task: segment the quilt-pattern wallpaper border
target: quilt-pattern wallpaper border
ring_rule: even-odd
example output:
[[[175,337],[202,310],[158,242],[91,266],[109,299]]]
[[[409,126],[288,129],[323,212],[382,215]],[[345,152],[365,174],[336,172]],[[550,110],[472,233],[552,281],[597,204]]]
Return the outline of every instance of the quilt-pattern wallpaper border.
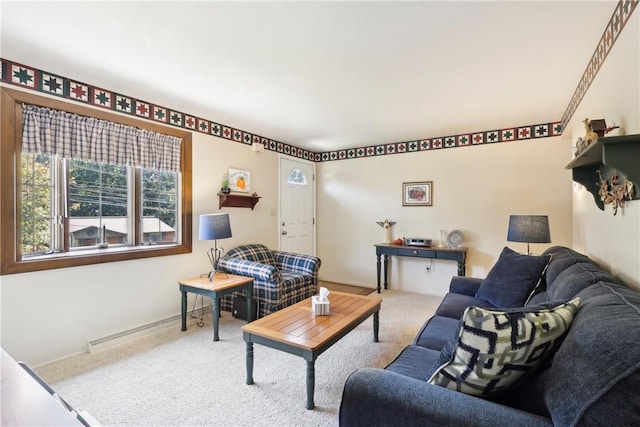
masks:
[[[604,31],[592,56],[562,117],[561,121],[562,129],[564,129],[575,112],[594,79],[630,17],[635,10],[640,0],[619,0],[611,17],[606,26]]]
[[[9,84],[74,101],[130,115],[139,118],[223,138],[235,142],[246,144],[260,143],[268,150],[315,162],[322,162],[432,150],[559,136],[562,132],[576,110],[621,32],[640,0],[619,0],[581,79],[560,121],[556,122],[527,125],[400,142],[396,142],[317,153],[210,120],[176,110],[68,78],[49,72],[1,58],[0,81]]]
[[[531,125],[423,139],[317,153],[277,141],[233,127],[132,97],[54,74],[49,72],[1,58],[2,62],[1,81],[9,84],[74,101],[126,114],[139,118],[223,138],[232,141],[249,145],[256,142],[261,143],[266,149],[300,158],[317,162],[396,154],[420,151],[538,138],[560,135],[562,128],[559,122]]]
[[[132,97],[71,79],[2,58],[0,80],[6,83],[39,92],[133,116],[137,118],[181,128],[188,131],[194,131],[249,145],[257,142],[262,144],[266,149],[308,160],[317,161],[317,154],[300,148],[193,115]]]

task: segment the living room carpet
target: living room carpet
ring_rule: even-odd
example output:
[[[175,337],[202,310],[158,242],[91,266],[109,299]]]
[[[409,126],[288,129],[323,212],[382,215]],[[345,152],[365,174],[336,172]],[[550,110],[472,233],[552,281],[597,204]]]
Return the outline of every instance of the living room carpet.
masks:
[[[353,285],[349,285],[340,283],[319,280],[319,286],[323,286],[332,291],[332,290],[349,293],[361,295],[368,295],[376,291],[376,288],[372,288]]]
[[[197,327],[195,318],[188,318],[188,330],[182,333],[178,324],[125,344],[98,352],[82,354],[38,368],[36,372],[73,407],[87,411],[103,425],[120,426],[336,426],[343,387],[348,376],[359,367],[385,367],[411,341],[425,320],[432,316],[442,298],[393,290],[386,290],[374,296],[383,299],[380,314],[379,343],[373,343],[373,320],[368,319],[316,359],[315,384],[315,410],[305,410],[306,392],[306,362],[302,358],[256,344],[254,348],[254,385],[246,385],[245,345],[240,329],[244,322],[224,312],[220,320],[220,341],[212,342],[211,314],[204,316],[204,327]]]

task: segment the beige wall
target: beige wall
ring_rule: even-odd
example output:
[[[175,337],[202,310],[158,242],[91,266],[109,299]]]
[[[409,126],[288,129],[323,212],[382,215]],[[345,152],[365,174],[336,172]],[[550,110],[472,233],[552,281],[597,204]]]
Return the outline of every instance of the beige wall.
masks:
[[[505,245],[517,251],[526,251],[526,245],[506,241],[509,214],[549,214],[552,244],[571,245],[571,177],[564,167],[570,160],[569,143],[557,137],[534,140],[428,151],[415,153],[321,163],[318,167],[318,253],[323,260],[320,276],[325,279],[373,287],[376,282],[376,261],[374,244],[385,241],[385,231],[375,223],[387,218],[397,223],[392,228],[393,237],[426,237],[438,243],[441,229],[449,230],[460,229],[465,237],[462,245],[468,247],[467,275],[484,277]],[[457,272],[456,262],[435,260],[431,273],[427,274],[425,266],[431,261],[409,258],[391,258],[390,285],[396,289],[439,295],[446,293],[451,276]],[[433,207],[402,207],[402,183],[410,181],[433,181]],[[550,245],[531,245],[534,252],[541,252]]]
[[[582,122],[583,118],[598,119],[604,118],[608,125],[622,125],[626,134],[640,134],[640,13],[635,12],[622,32],[573,117],[568,127],[567,137],[571,137],[574,142],[580,136],[584,136],[584,128]],[[630,286],[640,289],[640,201],[628,202],[626,208],[615,216],[610,205],[605,206],[604,212],[598,209],[590,193],[576,185],[573,194],[573,246],[609,268]]]

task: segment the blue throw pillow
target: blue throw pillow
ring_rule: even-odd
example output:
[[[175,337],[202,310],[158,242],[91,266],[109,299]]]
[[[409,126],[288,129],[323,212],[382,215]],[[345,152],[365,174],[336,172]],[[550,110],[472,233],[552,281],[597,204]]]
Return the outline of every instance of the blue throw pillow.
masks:
[[[525,305],[540,283],[543,275],[551,259],[551,255],[541,256],[525,255],[517,253],[509,248],[505,247],[496,263],[482,282],[475,296],[499,308],[521,307]]]
[[[441,352],[441,359],[444,363],[430,376],[429,383],[472,395],[487,397],[499,394],[530,375],[552,357],[563,340],[578,309],[580,298],[565,303],[551,302],[535,307],[524,307],[502,311],[486,309],[473,306],[468,308],[463,315],[456,340],[445,345]]]

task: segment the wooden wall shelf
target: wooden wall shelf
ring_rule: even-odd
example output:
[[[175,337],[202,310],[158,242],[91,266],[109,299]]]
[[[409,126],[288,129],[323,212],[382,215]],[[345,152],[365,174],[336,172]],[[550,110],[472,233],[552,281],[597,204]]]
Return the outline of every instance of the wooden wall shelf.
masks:
[[[219,209],[223,207],[237,207],[250,208],[253,210],[256,204],[259,202],[260,196],[245,195],[228,193],[230,194],[216,193],[219,197]]]
[[[636,135],[630,135],[599,138],[585,149],[572,161],[565,167],[572,170],[573,180],[583,185],[594,197],[594,201],[600,209],[604,211],[604,204],[599,195],[599,179],[597,171],[599,170],[605,179],[610,180],[612,175],[617,174],[624,177],[634,183],[634,200],[640,199],[640,134]]]

